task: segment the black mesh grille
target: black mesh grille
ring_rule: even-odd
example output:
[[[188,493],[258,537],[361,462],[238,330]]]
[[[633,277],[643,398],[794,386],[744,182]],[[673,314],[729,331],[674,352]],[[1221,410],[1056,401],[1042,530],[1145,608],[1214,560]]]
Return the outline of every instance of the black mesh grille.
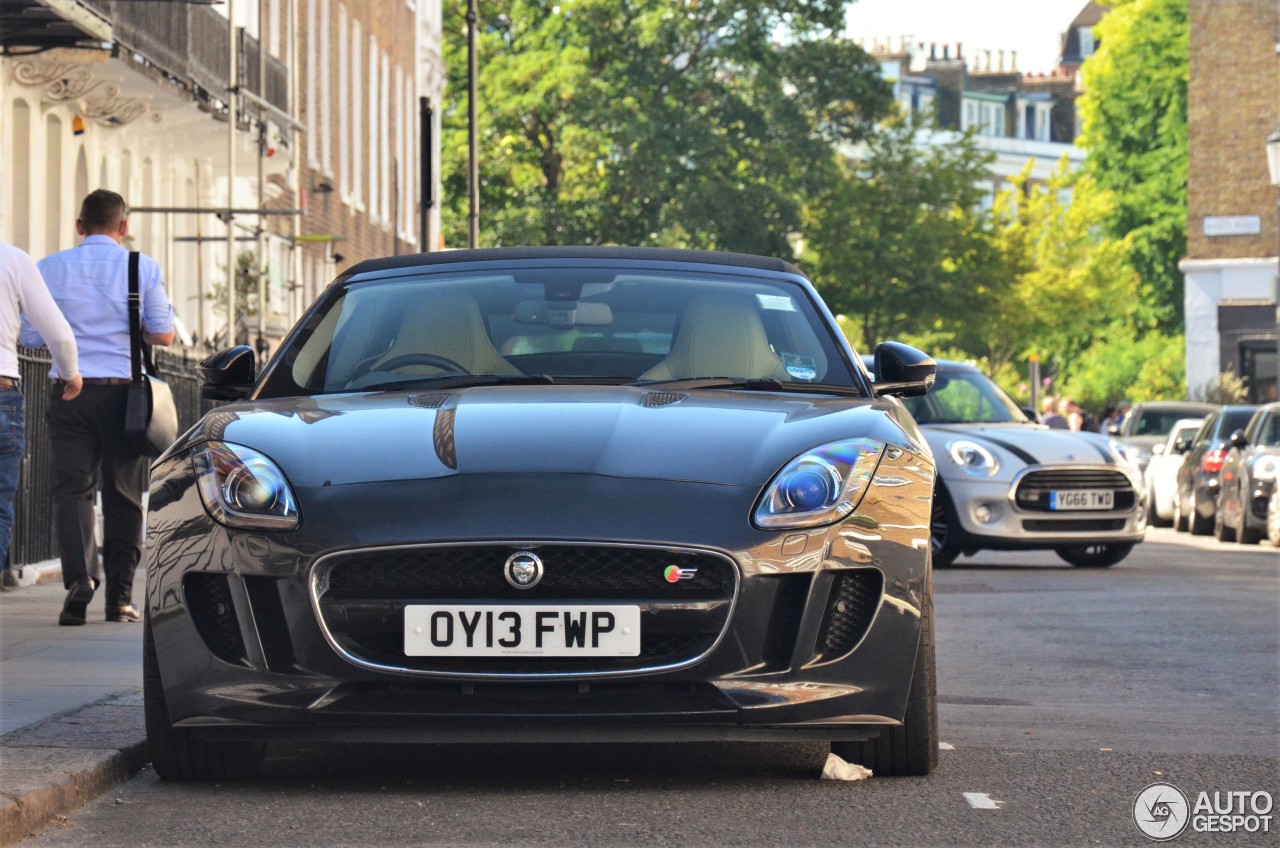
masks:
[[[881,573],[874,569],[854,569],[835,573],[828,599],[828,605],[819,634],[819,655],[822,660],[832,660],[849,653],[863,637],[870,626],[880,602],[883,582]]]
[[[667,392],[647,392],[643,397],[641,406],[648,408],[655,408],[677,403],[687,398],[688,394]]]
[[[226,662],[239,665],[248,665],[244,643],[226,576],[221,574],[189,573],[183,578],[186,604],[200,637],[214,655]]]
[[[1075,519],[1045,520],[1029,519],[1022,522],[1023,528],[1026,532],[1051,532],[1070,533],[1120,531],[1124,529],[1125,523],[1124,519]]]
[[[330,557],[319,565],[320,608],[324,623],[341,647],[354,657],[374,664],[425,671],[484,674],[514,674],[623,672],[678,664],[697,658],[712,647],[725,627],[736,584],[736,567],[727,559],[708,553],[622,546],[549,544],[519,546],[509,544],[440,546],[352,552]],[[404,654],[404,607],[412,603],[471,603],[640,603],[641,649],[637,657],[411,657]],[[520,550],[534,551],[544,564],[542,580],[532,589],[516,589],[503,576],[508,557]],[[671,582],[665,577],[672,565],[688,577]]]
[[[731,567],[725,560],[713,555],[640,548],[602,546],[544,545],[528,547],[544,562],[544,577],[534,589],[516,589],[507,583],[503,572],[507,559],[521,547],[480,545],[400,549],[346,554],[333,561],[328,573],[328,591],[341,598],[462,599],[517,598],[528,601],[551,596],[559,600],[651,597],[656,593],[686,597],[720,597],[733,585]],[[696,569],[692,577],[672,583],[665,578],[666,569],[673,565],[683,569]]]
[[[1120,512],[1131,510],[1136,502],[1136,495],[1127,476],[1120,471],[1103,469],[1057,469],[1031,472],[1022,477],[1017,486],[1015,500],[1019,508],[1029,511],[1050,511],[1050,495],[1051,491],[1094,490],[1110,490],[1115,492],[1111,511]]]

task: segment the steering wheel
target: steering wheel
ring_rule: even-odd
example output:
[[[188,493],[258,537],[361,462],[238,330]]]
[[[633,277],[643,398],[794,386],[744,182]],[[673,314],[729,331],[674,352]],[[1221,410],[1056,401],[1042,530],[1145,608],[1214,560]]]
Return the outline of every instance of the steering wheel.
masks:
[[[397,356],[375,365],[374,370],[387,372],[411,365],[428,365],[446,372],[468,375],[472,373],[455,361],[443,356],[427,353],[410,353]]]

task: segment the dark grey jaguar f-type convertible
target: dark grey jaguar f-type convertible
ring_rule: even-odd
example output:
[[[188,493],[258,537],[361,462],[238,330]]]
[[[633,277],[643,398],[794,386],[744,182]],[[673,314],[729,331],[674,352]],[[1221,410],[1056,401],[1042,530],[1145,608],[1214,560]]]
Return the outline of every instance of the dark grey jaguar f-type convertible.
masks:
[[[836,753],[882,774],[926,774],[937,762],[929,523],[935,471],[929,447],[896,396],[928,391],[934,361],[904,344],[879,345],[874,385],[806,278],[788,262],[749,256],[650,249],[548,248],[448,252],[363,262],[335,280],[258,374],[250,349],[234,348],[200,364],[206,397],[225,400],[159,458],[153,468],[146,539],[145,694],[147,735],[156,772],[168,779],[218,779],[255,770],[269,741],[830,740]]]

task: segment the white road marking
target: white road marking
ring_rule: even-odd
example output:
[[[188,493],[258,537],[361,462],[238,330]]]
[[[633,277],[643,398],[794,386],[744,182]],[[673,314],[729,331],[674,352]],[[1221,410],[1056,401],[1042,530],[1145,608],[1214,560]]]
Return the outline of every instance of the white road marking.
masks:
[[[955,750],[955,746],[950,743],[944,742],[939,742],[939,750]]]
[[[1000,809],[1004,802],[991,798],[987,793],[971,792],[964,792],[963,796],[970,806],[975,809]]]

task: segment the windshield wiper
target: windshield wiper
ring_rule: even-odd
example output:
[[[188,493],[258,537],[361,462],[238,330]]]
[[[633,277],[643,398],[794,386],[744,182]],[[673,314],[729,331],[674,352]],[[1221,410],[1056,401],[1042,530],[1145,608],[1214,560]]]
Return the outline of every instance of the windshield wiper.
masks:
[[[661,387],[669,389],[721,389],[819,394],[833,394],[845,396],[864,397],[864,394],[854,387],[817,383],[784,382],[771,378],[754,378],[750,379],[718,377],[678,378],[660,380],[638,381],[629,384],[640,388]]]
[[[384,381],[365,386],[355,387],[348,390],[361,392],[396,390],[420,387],[429,387],[435,389],[449,389],[481,386],[534,385],[550,385],[556,382],[554,378],[547,374],[515,375],[500,375],[490,374],[476,375],[453,373]]]

